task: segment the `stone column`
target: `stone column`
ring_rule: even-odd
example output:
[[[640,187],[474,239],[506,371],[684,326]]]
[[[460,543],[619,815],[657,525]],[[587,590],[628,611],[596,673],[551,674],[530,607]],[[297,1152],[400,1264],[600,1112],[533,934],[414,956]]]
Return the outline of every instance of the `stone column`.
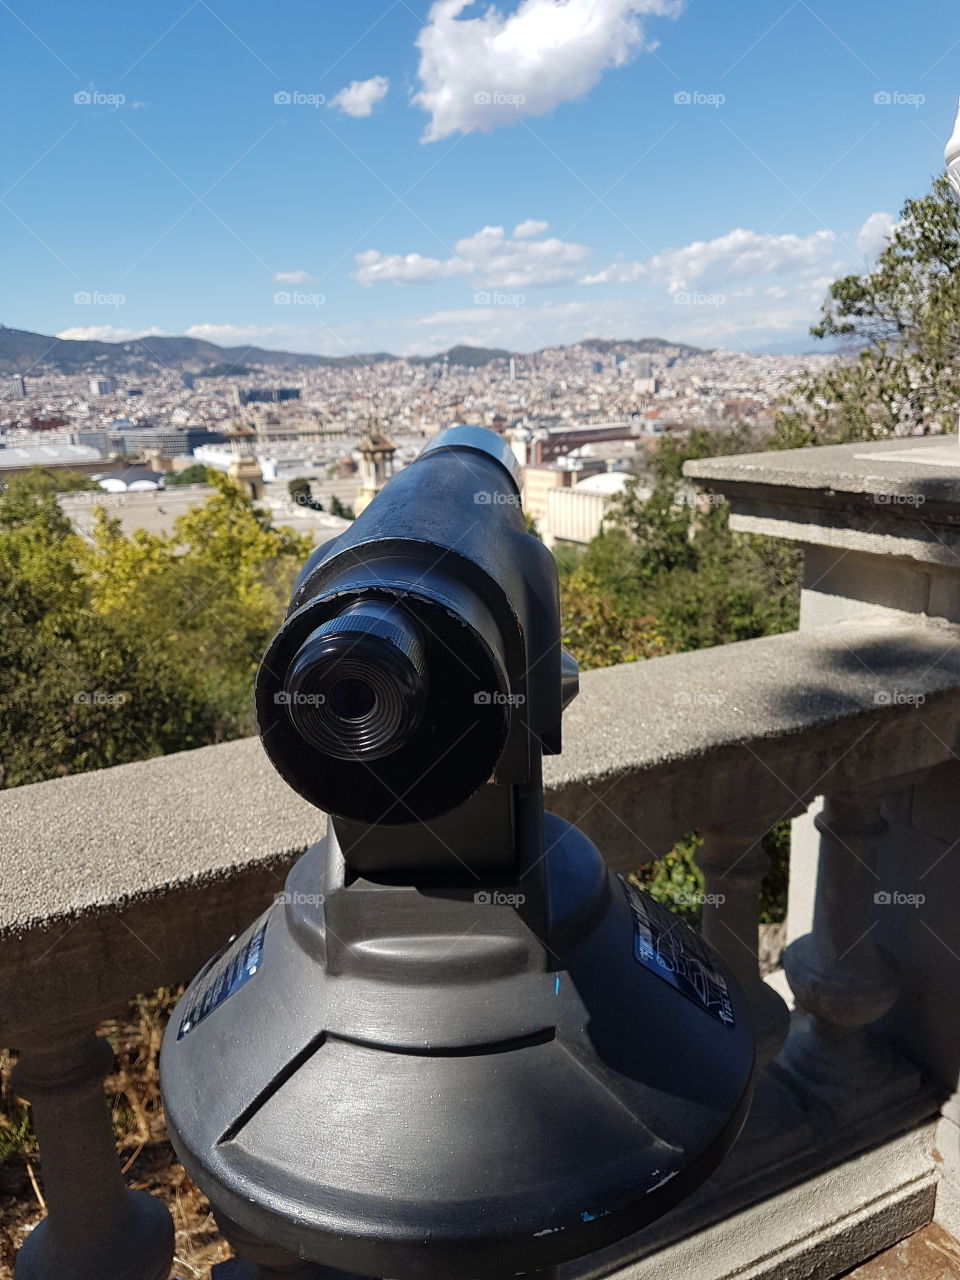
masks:
[[[20,1060],[13,1074],[13,1089],[32,1104],[32,1121],[39,1143],[47,1218],[30,1234],[16,1261],[15,1280],[157,1280],[167,1280],[173,1260],[174,1234],[172,1221],[165,1205],[148,1194],[129,1190],[121,1174],[103,1091],[103,1079],[114,1066],[109,1044],[88,1030],[66,1029],[22,1045]]]
[[[769,859],[762,847],[762,837],[776,820],[760,818],[729,826],[706,828],[695,860],[704,872],[706,900],[703,905],[702,928],[704,936],[732,969],[749,999],[755,1025],[758,1065],[765,1066],[776,1057],[788,1034],[790,1015],[785,1003],[776,991],[761,979],[758,961],[758,895],[762,880],[769,866]]]
[[[875,941],[878,847],[888,827],[882,815],[880,794],[835,793],[826,795],[822,811],[815,821],[821,836],[813,931],[793,941],[785,952],[784,967],[799,1008],[807,1015],[795,1023],[781,1061],[786,1069],[823,1101],[850,1110],[860,1092],[865,1106],[876,1109],[883,1085],[890,1077],[894,1058],[885,1043],[869,1038],[868,1027],[892,1008],[901,986],[892,961]]]

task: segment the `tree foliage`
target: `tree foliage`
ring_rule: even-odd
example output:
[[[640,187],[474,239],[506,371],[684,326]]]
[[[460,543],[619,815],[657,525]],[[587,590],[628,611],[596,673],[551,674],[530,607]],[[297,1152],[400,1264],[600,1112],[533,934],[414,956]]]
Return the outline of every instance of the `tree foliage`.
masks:
[[[307,477],[296,477],[288,482],[288,493],[292,502],[316,511],[323,511],[323,506],[321,502],[313,497],[311,483]]]
[[[742,450],[747,439],[743,431],[721,434],[697,429],[684,441],[663,440],[651,460],[652,484],[647,489],[635,478],[611,506],[607,526],[581,555],[562,568],[561,593],[567,645],[585,668],[725,643],[793,629],[797,624],[799,597],[799,552],[781,541],[736,533],[729,528],[726,504],[696,494],[681,474],[686,459]]]
[[[564,552],[559,556],[564,642],[585,669],[741,640],[793,629],[798,623],[800,553],[786,542],[736,533],[729,528],[727,505],[696,493],[683,477],[682,466],[688,459],[737,452],[763,444],[743,426],[724,434],[695,430],[683,440],[662,439],[650,461],[650,482],[645,488],[634,478],[611,507],[607,525],[580,555]],[[699,920],[703,878],[693,859],[700,840],[694,832],[665,856],[638,870],[635,879],[653,896],[694,923]],[[786,836],[781,830],[764,841],[774,862],[762,893],[762,917],[767,920],[783,918],[788,853]]]
[[[814,337],[836,341],[847,357],[822,374],[802,380],[777,420],[776,444],[780,447],[886,438],[893,435],[942,432],[955,426],[960,392],[960,209],[944,176],[936,179],[928,195],[905,202],[898,225],[870,272],[845,276],[831,284],[820,321],[811,331]]]
[[[11,786],[215,742],[251,731],[251,682],[260,656],[281,615],[295,573],[309,550],[306,541],[271,524],[226,477],[212,476],[215,492],[207,502],[178,517],[171,538],[139,531],[128,537],[114,518],[98,505],[90,542],[74,534],[48,481],[29,474],[12,478],[0,493],[0,704],[0,786]]]
[[[356,519],[353,508],[343,503],[337,495],[331,496],[330,513],[335,516],[350,520]]]
[[[203,464],[195,463],[180,471],[167,473],[164,482],[166,487],[185,485],[208,484],[208,468]]]

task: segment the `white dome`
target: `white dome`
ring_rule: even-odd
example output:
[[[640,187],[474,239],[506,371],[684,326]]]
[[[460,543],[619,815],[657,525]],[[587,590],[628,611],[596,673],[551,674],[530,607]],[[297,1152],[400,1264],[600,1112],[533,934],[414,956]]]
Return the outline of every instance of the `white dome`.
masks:
[[[577,482],[573,487],[577,490],[595,492],[606,494],[615,494],[621,492],[625,488],[627,481],[633,478],[630,473],[619,471],[606,471],[589,476]]]

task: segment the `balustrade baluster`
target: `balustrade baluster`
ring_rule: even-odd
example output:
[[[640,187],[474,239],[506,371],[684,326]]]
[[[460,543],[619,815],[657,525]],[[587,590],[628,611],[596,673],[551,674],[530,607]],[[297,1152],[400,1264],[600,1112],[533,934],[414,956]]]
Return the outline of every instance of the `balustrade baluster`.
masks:
[[[39,1143],[47,1217],[30,1235],[16,1258],[15,1280],[167,1280],[173,1260],[174,1232],[171,1218],[163,1203],[146,1193],[129,1190],[122,1177],[103,1091],[103,1079],[113,1067],[113,1055],[106,1041],[86,1030],[69,1029],[23,1044],[12,1082],[15,1093],[31,1102],[33,1125]]]
[[[758,1063],[763,1067],[775,1058],[788,1035],[790,1012],[780,995],[760,977],[758,955],[758,901],[760,886],[770,863],[762,844],[763,836],[775,822],[774,818],[757,818],[734,825],[706,828],[695,860],[704,872],[705,894],[702,915],[703,935],[731,967],[748,997],[755,1022]]]
[[[870,1081],[863,1094],[866,1105],[877,1106],[877,1091],[890,1071],[893,1059],[888,1046],[868,1035],[869,1026],[891,1009],[901,988],[893,962],[875,941],[878,849],[887,826],[881,812],[881,794],[832,793],[825,797],[823,809],[814,821],[820,834],[820,851],[812,932],[793,941],[785,952],[784,967],[798,1006],[807,1015],[796,1020],[782,1058],[783,1065],[825,1101],[850,1105],[854,1090]]]

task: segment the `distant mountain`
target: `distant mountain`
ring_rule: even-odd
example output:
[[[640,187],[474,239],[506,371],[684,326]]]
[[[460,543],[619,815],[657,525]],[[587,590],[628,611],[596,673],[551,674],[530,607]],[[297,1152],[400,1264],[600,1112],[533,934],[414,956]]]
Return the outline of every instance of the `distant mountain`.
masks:
[[[300,368],[347,367],[402,359],[385,351],[337,357],[269,350],[252,346],[224,347],[192,337],[154,336],[118,343],[89,340],[63,339],[0,326],[0,373],[38,374],[43,368],[68,373],[131,372],[151,367],[187,368],[207,376],[242,376],[252,372],[251,366],[262,365],[293,371]],[[478,368],[494,362],[507,362],[512,354],[509,350],[458,345],[436,355],[404,357],[411,364],[446,363],[451,366]],[[684,355],[699,353],[703,349],[656,338],[636,340],[611,340],[591,338],[578,345],[602,355],[615,351],[653,353],[670,348]]]
[[[508,361],[513,353],[507,350],[499,349],[480,348],[464,345],[456,345],[446,352],[430,356],[407,356],[407,362],[413,364],[422,364],[447,363],[452,366],[469,367],[480,367],[496,361]]]
[[[642,354],[657,354],[666,349],[674,350],[682,356],[696,355],[711,350],[680,342],[673,342],[657,338],[615,340],[594,338],[586,338],[578,345],[601,354],[608,354],[612,352],[629,351]]]
[[[348,366],[397,359],[388,352],[379,351],[367,356],[307,356],[293,351],[268,351],[261,347],[219,347],[200,338],[139,338],[126,342],[95,342],[85,339],[48,337],[41,333],[28,333],[23,329],[7,329],[0,325],[0,372],[7,374],[34,374],[44,367],[69,374],[88,372],[123,372],[150,366],[162,366],[204,372],[216,366],[225,371],[248,372],[247,365],[272,365],[277,369],[318,369],[322,365]]]
[[[189,367],[199,373],[217,365],[224,370],[232,369],[239,376],[242,366],[269,365],[289,369],[376,363],[397,358],[388,353],[335,357],[268,350],[252,346],[225,348],[203,340],[187,337],[153,336],[121,343],[57,338],[0,326],[0,372],[30,374],[45,366],[64,373],[101,372],[122,372],[149,366]]]

